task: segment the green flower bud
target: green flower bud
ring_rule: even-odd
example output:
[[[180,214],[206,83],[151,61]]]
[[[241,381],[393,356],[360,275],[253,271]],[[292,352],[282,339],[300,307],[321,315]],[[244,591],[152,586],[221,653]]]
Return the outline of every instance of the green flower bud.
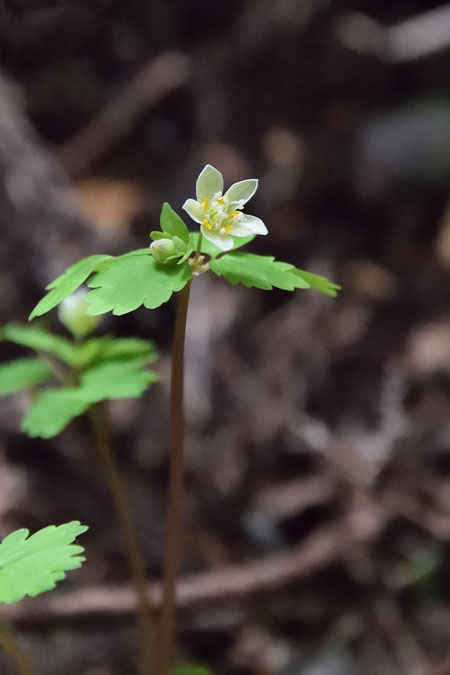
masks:
[[[150,250],[152,255],[158,263],[165,263],[169,261],[176,254],[175,245],[172,240],[167,238],[163,238],[152,242],[150,246]]]
[[[87,307],[86,298],[86,290],[80,289],[62,301],[59,306],[58,311],[59,319],[74,337],[82,338],[90,334],[96,327],[101,319],[101,316],[90,316],[86,314]]]

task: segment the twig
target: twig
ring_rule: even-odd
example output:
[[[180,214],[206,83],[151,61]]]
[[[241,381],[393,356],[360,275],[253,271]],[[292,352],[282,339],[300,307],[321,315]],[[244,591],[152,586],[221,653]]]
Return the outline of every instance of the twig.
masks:
[[[310,537],[298,547],[260,559],[196,574],[182,580],[177,585],[176,601],[179,608],[186,608],[198,605],[229,602],[244,597],[281,588],[305,578],[341,558],[350,545],[343,525],[335,524],[330,528],[326,528]],[[100,617],[123,618],[131,615],[136,610],[136,597],[131,587],[102,585],[65,593],[57,592],[5,608],[5,612],[14,624],[40,627],[65,621],[86,620],[96,620]],[[148,585],[147,598],[155,608],[161,605],[161,583]]]
[[[266,486],[257,493],[253,501],[253,507],[276,518],[282,519],[297,515],[312,507],[329,503],[336,494],[337,482],[334,478],[326,473],[322,473],[317,476],[296,479]]]

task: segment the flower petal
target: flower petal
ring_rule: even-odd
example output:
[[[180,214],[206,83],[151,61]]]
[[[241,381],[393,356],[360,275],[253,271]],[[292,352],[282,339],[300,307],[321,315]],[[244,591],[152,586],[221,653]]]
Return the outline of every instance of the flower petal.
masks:
[[[268,233],[268,231],[263,221],[256,217],[251,215],[243,214],[243,218],[237,221],[232,230],[231,233],[234,236],[240,237],[247,236],[253,234],[259,234],[264,235]]]
[[[229,198],[230,202],[241,202],[241,207],[248,201],[249,201],[256,191],[258,184],[258,179],[246,179],[238,182],[232,185],[227,191],[225,196]]]
[[[209,164],[207,164],[197,178],[196,187],[196,192],[197,200],[202,203],[205,198],[211,200],[217,192],[223,192],[223,179],[222,175],[219,171]]]
[[[199,223],[203,223],[204,216],[204,212],[200,203],[193,199],[187,199],[182,207],[189,215],[193,220]]]
[[[204,237],[214,244],[223,251],[227,251],[232,249],[234,244],[231,236],[227,233],[222,234],[218,231],[210,230],[203,225],[200,228],[200,229]]]

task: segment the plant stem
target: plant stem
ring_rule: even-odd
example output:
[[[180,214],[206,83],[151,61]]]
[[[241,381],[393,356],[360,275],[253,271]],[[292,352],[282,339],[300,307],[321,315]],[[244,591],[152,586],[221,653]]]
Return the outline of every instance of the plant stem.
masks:
[[[201,254],[201,250],[202,240],[203,236],[201,231],[200,230],[198,238],[197,245],[194,258],[194,262],[197,263],[199,258]]]
[[[170,675],[172,667],[175,648],[176,612],[176,583],[180,565],[182,525],[181,514],[183,499],[183,484],[184,466],[183,457],[184,435],[184,411],[183,398],[184,376],[184,348],[188,307],[191,281],[190,280],[180,293],[175,323],[171,370],[170,423],[170,459],[165,551],[159,643],[159,651],[157,671],[158,675]]]
[[[108,480],[112,498],[121,530],[132,580],[134,584],[138,600],[137,622],[139,647],[138,668],[139,675],[149,675],[153,672],[152,667],[152,660],[154,652],[154,629],[155,625],[147,596],[147,584],[144,559],[132,511],[121,475],[99,406],[92,406],[87,413],[96,443],[100,459],[103,465]]]
[[[17,641],[13,631],[4,617],[0,617],[0,646],[7,654],[16,667],[17,671],[20,675],[34,675],[34,670],[30,662]]]

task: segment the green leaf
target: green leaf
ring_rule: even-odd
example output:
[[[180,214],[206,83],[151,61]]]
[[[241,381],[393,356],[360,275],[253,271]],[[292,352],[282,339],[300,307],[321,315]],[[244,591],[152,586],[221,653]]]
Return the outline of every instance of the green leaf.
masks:
[[[29,320],[46,313],[55,307],[64,299],[73,293],[89,276],[93,272],[98,269],[104,261],[110,259],[112,256],[98,254],[87,257],[79,261],[70,267],[60,276],[47,286],[48,292],[40,301],[36,306],[30,315]]]
[[[21,390],[45,381],[51,377],[51,372],[49,366],[44,362],[36,358],[23,358],[1,365],[0,366],[0,395],[7,395]]]
[[[201,248],[201,252],[208,255],[213,259],[219,255],[224,253],[222,249],[221,249],[211,242],[204,237],[203,236]],[[234,251],[244,246],[250,242],[254,239],[256,235],[252,234],[244,237],[232,237],[234,243],[232,251]],[[192,247],[195,251],[197,246],[199,233],[197,232],[191,234]]]
[[[297,268],[293,268],[290,272],[305,280],[310,286],[312,288],[332,297],[336,297],[341,287],[322,276],[301,270]]]
[[[65,578],[65,572],[80,567],[85,558],[80,555],[84,552],[84,548],[72,543],[77,537],[89,528],[76,521],[58,526],[53,525],[40,530],[28,538],[29,532],[26,528],[17,530],[6,537],[0,544],[0,602],[7,603],[14,603],[28,595],[33,597],[41,593],[52,589],[56,586],[56,582]]]
[[[129,257],[133,257],[142,255],[147,256],[150,254],[149,247],[145,247],[147,248],[142,248],[130,251],[118,257],[122,258]]]
[[[61,432],[73,418],[85,412],[90,407],[90,402],[83,391],[79,388],[57,388],[45,391],[37,395],[22,422],[21,429],[31,437],[49,438],[55,436]]]
[[[162,231],[168,234],[172,237],[176,236],[180,238],[185,244],[189,243],[190,234],[188,229],[181,217],[177,214],[167,202],[165,202],[162,208],[160,220],[160,223]]]
[[[88,309],[88,314],[94,315],[112,311],[116,315],[121,315],[133,311],[142,305],[149,309],[155,308],[168,301],[174,291],[178,291],[182,289],[191,277],[191,272],[188,262],[181,265],[157,263],[151,255],[132,256],[126,255],[104,262],[104,268],[100,271],[88,282],[88,286],[94,289],[87,295]]]
[[[238,252],[240,253],[229,253],[210,262],[211,269],[219,276],[223,276],[231,283],[235,285],[241,283],[248,287],[255,287],[266,290],[270,290],[274,287],[291,291],[297,288],[310,288],[309,283],[298,276],[292,274],[293,266],[284,262],[278,262],[271,256],[263,256]]]
[[[77,349],[76,362],[78,366],[115,359],[123,359],[139,357],[146,357],[146,362],[151,363],[156,359],[157,353],[153,342],[136,338],[121,338],[103,337],[101,338],[94,338],[87,341]]]
[[[75,348],[71,341],[64,337],[52,334],[39,326],[29,325],[7,324],[0,332],[0,338],[31,348],[37,351],[47,352],[55,355],[68,364],[72,364],[75,353]]]
[[[150,238],[153,240],[151,241],[156,241],[164,239],[167,239],[167,234],[168,233],[157,230],[158,231],[152,231],[150,234]]]
[[[175,252],[178,254],[184,254],[186,250],[186,243],[179,237],[175,235],[171,238],[175,248]],[[188,241],[187,243],[189,243],[189,239],[188,237]]]
[[[80,381],[80,390],[83,396],[92,403],[105,399],[128,398],[140,397],[150,383],[158,381],[159,377],[156,373],[145,369],[146,357],[100,363],[90,367],[82,375]]]

